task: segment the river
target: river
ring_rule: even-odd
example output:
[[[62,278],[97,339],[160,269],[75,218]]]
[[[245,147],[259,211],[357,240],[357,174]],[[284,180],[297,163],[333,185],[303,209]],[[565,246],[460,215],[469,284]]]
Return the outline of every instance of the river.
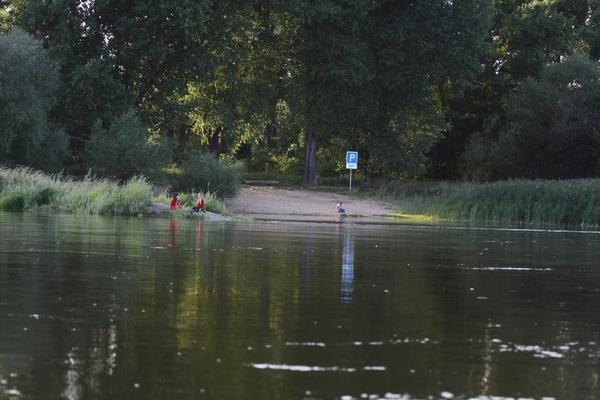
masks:
[[[340,223],[211,223],[196,219],[135,218],[0,212],[0,398],[15,399],[379,399],[507,399],[565,400],[600,399],[600,233],[435,226]]]

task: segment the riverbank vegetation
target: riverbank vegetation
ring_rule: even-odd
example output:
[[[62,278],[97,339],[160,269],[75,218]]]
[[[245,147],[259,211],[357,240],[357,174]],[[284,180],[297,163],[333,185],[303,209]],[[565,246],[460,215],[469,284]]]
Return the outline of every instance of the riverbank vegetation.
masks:
[[[208,193],[213,197],[222,199],[235,196],[239,188],[241,177],[240,168],[230,163],[217,160],[212,154],[204,152],[197,152],[189,155],[183,160],[180,167],[176,167],[168,169],[168,176],[175,190],[186,192],[195,192],[200,191]]]
[[[151,186],[144,177],[133,177],[121,184],[105,179],[98,180],[89,178],[77,181],[57,175],[53,176],[23,168],[9,169],[0,167],[0,210],[24,210],[47,206],[60,211],[88,213],[106,215],[134,215],[147,212],[148,208],[152,203]]]
[[[284,176],[307,185],[335,184],[345,172],[344,152],[351,149],[360,152],[356,181],[370,184],[381,179],[458,181],[456,192],[472,193],[468,182],[481,182],[497,191],[508,190],[498,201],[510,202],[514,186],[492,182],[513,179],[567,179],[563,190],[578,190],[571,180],[600,177],[600,121],[597,110],[600,99],[600,8],[586,0],[491,0],[393,2],[388,0],[233,2],[163,0],[158,10],[153,1],[47,2],[24,0],[0,2],[0,165],[33,167],[47,172],[63,172],[81,182],[88,175],[125,182],[135,176],[145,175],[152,183],[187,192],[211,192],[222,198],[235,195],[242,168],[248,176]],[[535,221],[545,221],[547,212],[527,210],[517,213]],[[473,214],[492,219],[482,204]],[[558,221],[585,220],[556,213]],[[543,186],[555,184],[528,182],[523,187]],[[468,200],[488,201],[479,195]],[[560,202],[550,206],[561,210]]]
[[[600,227],[600,179],[578,179],[574,180],[552,181],[513,180],[488,183],[425,182],[390,182],[373,191],[379,198],[390,200],[398,204],[403,213],[432,216],[447,220],[526,225],[562,225],[586,227]]]
[[[223,215],[229,215],[226,205],[222,198],[211,192],[202,193],[205,201],[205,209],[208,211]],[[190,208],[197,206],[197,202],[198,200],[196,192],[179,192],[179,199],[183,207]],[[170,204],[172,198],[171,194],[163,192],[153,197],[153,201],[162,204]]]

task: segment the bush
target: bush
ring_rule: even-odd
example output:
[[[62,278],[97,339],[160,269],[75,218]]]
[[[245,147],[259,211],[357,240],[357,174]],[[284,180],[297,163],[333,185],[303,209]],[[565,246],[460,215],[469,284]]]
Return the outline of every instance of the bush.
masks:
[[[85,156],[88,166],[96,174],[103,177],[112,177],[124,181],[136,175],[155,176],[161,168],[165,167],[170,161],[171,152],[170,147],[165,141],[155,144],[149,142],[147,136],[147,129],[134,111],[129,110],[114,120],[108,129],[104,129],[97,123],[85,148]]]
[[[182,172],[177,177],[175,189],[179,191],[196,192],[211,192],[221,198],[232,197],[236,195],[239,189],[240,175],[238,170],[234,167],[220,162],[210,153],[202,153],[198,152],[190,155],[181,165]]]

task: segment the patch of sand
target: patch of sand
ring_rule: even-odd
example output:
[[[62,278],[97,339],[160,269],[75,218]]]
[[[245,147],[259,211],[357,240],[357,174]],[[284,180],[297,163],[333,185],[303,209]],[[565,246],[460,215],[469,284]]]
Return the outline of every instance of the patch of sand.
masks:
[[[331,217],[337,217],[336,204],[341,200],[348,216],[374,217],[394,214],[395,210],[392,205],[383,202],[370,199],[363,199],[339,193],[314,191],[315,190],[294,190],[269,187],[252,187],[244,186],[236,197],[227,203],[229,210],[236,214],[251,215],[308,216]]]

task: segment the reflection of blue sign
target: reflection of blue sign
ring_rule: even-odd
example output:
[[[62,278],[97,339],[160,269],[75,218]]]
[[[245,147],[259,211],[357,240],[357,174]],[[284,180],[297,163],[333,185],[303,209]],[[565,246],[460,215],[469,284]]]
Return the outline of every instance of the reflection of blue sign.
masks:
[[[354,241],[349,229],[344,232],[344,238],[342,258],[341,288],[341,295],[340,299],[342,303],[347,304],[352,303],[354,274]]]
[[[349,169],[357,169],[358,159],[358,152],[354,151],[347,151],[346,154],[346,168]]]

